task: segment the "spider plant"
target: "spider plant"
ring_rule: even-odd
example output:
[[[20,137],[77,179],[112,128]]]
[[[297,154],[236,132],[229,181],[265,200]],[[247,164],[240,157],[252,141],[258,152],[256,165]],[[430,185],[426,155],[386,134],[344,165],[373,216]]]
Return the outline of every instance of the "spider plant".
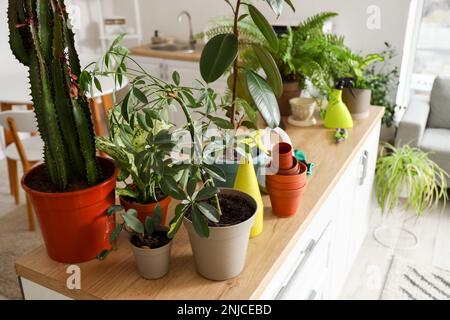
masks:
[[[437,206],[441,198],[445,207],[448,196],[446,189],[447,188],[446,179],[450,175],[428,157],[428,153],[420,149],[406,145],[397,148],[387,143],[386,148],[388,153],[380,158],[377,163],[376,170],[376,195],[377,201],[383,212],[391,212],[399,204],[399,200],[405,192],[407,196],[405,204],[406,209],[413,209],[418,216],[421,216],[425,211]]]

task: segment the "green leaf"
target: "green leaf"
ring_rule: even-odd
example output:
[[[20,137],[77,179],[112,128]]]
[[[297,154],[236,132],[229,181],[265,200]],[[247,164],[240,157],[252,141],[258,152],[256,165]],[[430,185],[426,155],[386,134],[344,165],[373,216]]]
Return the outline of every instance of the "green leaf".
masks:
[[[138,196],[138,194],[134,191],[128,188],[117,188],[117,194],[120,196],[124,197],[128,197],[136,199]]]
[[[250,15],[248,14],[242,14],[238,19],[239,22],[243,20]]]
[[[195,191],[197,183],[197,180],[194,178],[190,178],[188,181],[186,188],[186,190],[189,196],[192,197],[192,196]]]
[[[138,216],[137,210],[133,209],[128,209],[126,213],[126,214],[136,217]]]
[[[228,119],[218,118],[220,117],[212,117],[214,116],[210,117],[211,121],[218,127],[224,129],[234,129],[234,127]]]
[[[107,209],[106,214],[109,216],[113,214],[121,211],[125,209],[120,205],[113,205],[111,206]]]
[[[160,205],[158,203],[155,208],[151,217],[153,221],[155,227],[157,227],[161,225],[163,215],[163,211]]]
[[[213,178],[218,180],[222,182],[225,182],[226,180],[225,174],[221,169],[216,166],[207,164],[203,164],[202,168]]]
[[[175,212],[175,216],[170,223],[170,225],[169,230],[167,236],[172,239],[179,229],[182,223],[184,215],[185,209],[185,205],[183,204],[178,204],[176,207]]]
[[[102,92],[102,89],[100,81],[99,82],[98,78],[94,77],[94,81],[95,87],[96,87],[98,91]]]
[[[109,242],[112,243],[116,240],[123,228],[123,225],[121,224],[117,224],[114,229],[111,233],[109,238]]]
[[[279,69],[275,61],[270,53],[264,48],[257,45],[253,47],[253,48],[256,55],[267,77],[267,81],[270,86],[277,97],[281,96],[283,92],[283,84]]]
[[[108,250],[104,249],[106,250],[102,250],[102,252],[96,256],[97,259],[101,261],[105,259],[112,251],[113,250]]]
[[[169,195],[178,200],[183,200],[185,199],[185,195],[183,191],[178,186],[175,180],[170,176],[165,175],[162,179],[160,183],[161,190],[162,190],[164,194]]]
[[[148,125],[146,119],[146,115],[140,112],[138,113],[137,114],[137,118],[139,126],[146,131],[150,131],[149,132],[153,129],[149,126]]]
[[[193,206],[192,209],[192,215],[191,213],[192,221],[195,230],[200,237],[207,238],[209,237],[209,229],[207,224],[205,220],[202,215],[197,208],[198,207]]]
[[[291,0],[284,0],[290,7],[294,13],[296,11],[295,7]]]
[[[141,234],[145,233],[144,232],[144,226],[141,222],[133,213],[129,212],[130,210],[125,214],[123,216],[124,220],[126,225],[135,232]]]
[[[208,41],[203,50],[200,60],[200,72],[205,82],[210,83],[215,81],[220,78],[237,57],[238,51],[238,38],[233,34],[219,34]]]
[[[256,106],[269,127],[274,128],[278,126],[280,122],[280,114],[277,101],[275,96],[272,90],[265,80],[260,76],[251,70],[247,70],[246,75],[247,82],[249,91]]]
[[[148,104],[148,100],[146,96],[139,88],[135,87],[133,89],[133,95],[141,102],[145,104]]]
[[[213,206],[209,204],[204,202],[201,202],[197,204],[198,209],[211,221],[217,223],[218,223],[220,218],[220,214],[218,210]]]
[[[129,92],[125,97],[122,102],[121,107],[121,114],[125,121],[129,122],[129,101],[131,96],[131,92]]]
[[[248,4],[249,12],[254,22],[263,35],[267,41],[269,45],[272,50],[277,51],[278,49],[278,38],[273,28],[269,22],[268,22],[264,16],[257,8],[250,4]]]
[[[155,225],[153,219],[149,216],[147,216],[145,222],[145,232],[147,236],[151,236],[155,230]]]
[[[179,73],[175,70],[172,74],[172,78],[174,83],[175,83],[175,85],[179,86],[180,82],[180,77]]]
[[[215,187],[204,187],[198,192],[195,198],[196,201],[202,201],[207,200],[211,198],[220,191],[219,190],[219,189]]]

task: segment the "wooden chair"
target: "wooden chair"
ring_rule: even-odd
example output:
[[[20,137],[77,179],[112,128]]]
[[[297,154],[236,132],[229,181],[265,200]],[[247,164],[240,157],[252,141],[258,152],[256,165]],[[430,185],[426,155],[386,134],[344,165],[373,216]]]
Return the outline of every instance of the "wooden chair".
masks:
[[[20,139],[19,132],[26,132],[30,133],[37,132],[37,125],[35,120],[34,111],[6,111],[0,113],[0,125],[1,125],[10,130],[14,144],[10,144],[6,149],[5,153],[8,161],[13,161],[16,163],[20,160],[23,167],[23,173],[25,173],[34,165],[42,159],[44,144],[40,136],[36,135],[24,139]],[[26,196],[29,230],[31,231],[35,231],[35,225],[33,211],[31,204],[27,196]],[[12,188],[14,189],[13,193],[17,204],[19,203],[19,184],[18,179],[13,179],[9,182],[13,184]],[[9,172],[10,176],[14,176],[17,177],[17,170],[13,172]]]

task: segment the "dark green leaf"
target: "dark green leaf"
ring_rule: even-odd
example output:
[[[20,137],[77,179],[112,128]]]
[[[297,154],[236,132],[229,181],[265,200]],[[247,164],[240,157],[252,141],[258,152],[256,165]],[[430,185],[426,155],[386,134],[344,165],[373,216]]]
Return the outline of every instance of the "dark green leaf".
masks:
[[[125,121],[129,122],[129,101],[131,96],[130,91],[125,97],[122,102],[121,109],[121,114]]]
[[[257,8],[252,5],[248,4],[249,12],[254,22],[257,26],[258,28],[266,39],[269,45],[272,50],[277,51],[278,49],[278,38],[273,28],[269,22],[268,22],[264,16]]]
[[[291,8],[294,13],[295,11],[295,7],[292,2],[291,0],[284,0],[290,7]]]
[[[140,127],[145,130],[147,131],[151,131],[152,129],[152,128],[148,126],[146,119],[146,114],[140,113],[141,112],[137,113],[137,119]]]
[[[192,222],[195,230],[200,237],[207,238],[209,237],[209,229],[207,224],[205,220],[202,215],[197,208],[198,207],[193,206],[192,209],[192,213],[191,218],[192,216]]]
[[[192,196],[195,191],[197,183],[197,180],[194,178],[190,178],[188,181],[186,188],[186,190],[189,196],[192,197]]]
[[[218,180],[222,182],[224,182],[226,181],[225,174],[221,169],[216,166],[207,164],[203,164],[203,169],[213,178]]]
[[[197,204],[198,209],[211,221],[216,223],[219,222],[220,216],[220,214],[218,210],[213,206],[209,204],[204,202],[201,202]]]
[[[242,14],[238,19],[238,21],[240,21],[244,19],[248,16],[250,15],[246,14]]]
[[[167,176],[164,176],[160,183],[160,186],[164,194],[169,195],[178,200],[183,200],[185,199],[185,195],[183,191],[179,188],[175,180],[170,176],[165,175]]]
[[[155,228],[156,227],[160,226],[162,221],[163,213],[162,207],[158,204],[157,204],[154,210],[152,215],[152,219],[154,223]]]
[[[117,240],[117,238],[122,230],[123,229],[123,225],[121,224],[117,224],[111,233],[109,238],[109,242],[112,243],[113,243],[116,238]]]
[[[154,233],[155,229],[155,225],[153,219],[151,217],[147,216],[145,222],[145,233],[147,236],[151,236]]]
[[[175,83],[175,85],[179,86],[180,82],[180,76],[178,72],[176,71],[175,70],[172,74],[172,78],[174,83]]]
[[[204,187],[198,192],[195,198],[196,201],[202,201],[207,200],[211,198],[220,191],[219,190],[219,189],[215,187]]]
[[[274,128],[278,126],[280,122],[280,116],[278,104],[275,96],[272,90],[265,80],[253,71],[247,70],[246,75],[248,87],[250,93],[255,104],[261,115],[266,122],[269,127]]]
[[[129,212],[130,210],[125,214],[123,216],[124,220],[126,225],[135,232],[141,234],[145,233],[144,232],[144,226],[141,222],[134,214]]]
[[[102,252],[96,256],[97,259],[101,261],[105,259],[111,252],[111,250],[102,250]]]
[[[139,88],[135,87],[133,89],[133,95],[141,102],[145,104],[148,104],[148,100],[146,96]]]
[[[273,90],[276,96],[280,97],[283,92],[283,84],[279,69],[275,61],[270,53],[263,47],[257,45],[253,47],[256,55],[267,77],[267,81],[270,86]]]
[[[225,119],[217,117],[210,117],[210,118],[215,125],[220,128],[225,129],[234,129],[234,127],[228,119]]]
[[[203,50],[200,60],[200,71],[203,79],[208,83],[213,82],[220,78],[237,57],[238,51],[238,38],[233,34],[219,34],[208,41]]]
[[[102,88],[99,80],[95,77],[94,76],[94,81],[95,87],[96,87],[98,91],[102,92]]]
[[[113,205],[111,206],[107,209],[106,214],[109,216],[115,213],[117,213],[125,209],[120,205]]]

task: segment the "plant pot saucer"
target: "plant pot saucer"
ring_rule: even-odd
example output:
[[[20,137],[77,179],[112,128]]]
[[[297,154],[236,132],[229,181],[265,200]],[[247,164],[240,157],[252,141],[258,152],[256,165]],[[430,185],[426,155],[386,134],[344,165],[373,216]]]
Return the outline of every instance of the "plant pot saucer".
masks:
[[[296,120],[293,115],[290,115],[288,118],[288,123],[294,126],[301,127],[306,127],[315,125],[317,122],[314,116],[310,119],[306,120]]]

